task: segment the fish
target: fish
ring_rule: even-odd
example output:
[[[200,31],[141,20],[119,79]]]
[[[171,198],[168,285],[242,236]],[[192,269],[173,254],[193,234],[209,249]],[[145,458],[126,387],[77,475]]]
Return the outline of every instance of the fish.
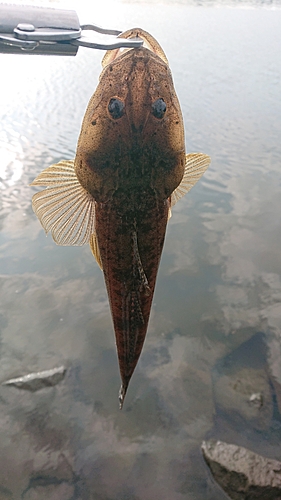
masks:
[[[120,34],[125,38],[141,38],[144,42],[143,47],[123,50],[117,49],[106,52],[102,62],[103,67],[96,90],[90,100],[83,119],[74,160],[62,160],[42,171],[30,185],[47,187],[43,191],[37,192],[32,199],[33,209],[46,233],[50,231],[55,242],[59,245],[82,245],[88,243],[97,262],[103,272],[113,321],[121,379],[121,387],[119,393],[119,405],[122,409],[129,383],[140,356],[146,336],[156,281],[168,221],[174,204],[193,187],[207,169],[211,160],[208,155],[201,153],[186,154],[183,118],[166,55],[154,37],[142,29],[134,28]]]

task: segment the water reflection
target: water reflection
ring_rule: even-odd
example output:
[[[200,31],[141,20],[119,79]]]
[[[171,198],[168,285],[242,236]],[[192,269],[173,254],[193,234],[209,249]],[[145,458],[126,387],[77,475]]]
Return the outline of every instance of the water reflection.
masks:
[[[280,155],[280,12],[263,9],[199,9],[182,5],[120,5],[114,12],[115,26],[141,25],[156,36],[167,51],[184,114],[188,151],[204,150],[211,155],[213,162],[205,178],[175,208],[169,227],[159,274],[152,315],[144,351],[131,383],[124,410],[119,413],[117,397],[119,382],[113,332],[102,274],[94,262],[89,249],[56,247],[50,237],[46,238],[31,209],[31,180],[48,165],[61,159],[73,157],[85,106],[96,85],[100,69],[101,54],[80,50],[76,58],[23,58],[15,56],[1,56],[1,67],[6,77],[1,83],[1,106],[0,293],[1,381],[64,364],[68,368],[65,380],[55,387],[32,394],[2,386],[0,392],[0,499],[124,499],[223,500],[226,496],[210,479],[200,452],[201,440],[212,436],[237,443],[272,457],[279,458],[281,392],[280,349]],[[248,412],[248,397],[261,390],[268,402],[256,420]],[[226,397],[237,379],[248,381],[246,389],[241,383],[230,404]],[[108,25],[100,13],[99,24]]]
[[[192,7],[194,6],[199,7],[227,7],[248,8],[250,7],[277,8],[281,7],[281,0],[176,0],[176,4]],[[155,4],[160,3],[164,4],[168,4],[172,3],[171,0],[161,0],[161,2],[158,0],[146,0],[146,3]],[[123,3],[137,3],[137,0],[123,0]]]

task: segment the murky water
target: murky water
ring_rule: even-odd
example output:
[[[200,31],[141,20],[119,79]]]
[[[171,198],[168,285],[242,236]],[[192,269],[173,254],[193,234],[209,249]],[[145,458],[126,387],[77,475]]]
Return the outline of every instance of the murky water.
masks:
[[[1,56],[0,195],[0,381],[62,365],[68,368],[65,379],[56,386],[32,393],[5,386],[0,387],[0,499],[49,500],[152,500],[222,500],[227,497],[213,481],[202,458],[200,448],[202,440],[211,436],[242,445],[265,455],[280,459],[281,417],[281,334],[281,196],[281,98],[281,13],[276,2],[249,2],[252,8],[212,7],[206,8],[181,4],[104,3],[100,10],[86,14],[99,25],[127,28],[139,25],[154,35],[167,53],[184,116],[187,152],[202,151],[213,157],[211,167],[197,186],[176,206],[168,228],[147,337],[142,355],[130,385],[123,411],[118,410],[119,376],[112,324],[102,274],[87,247],[76,248],[58,247],[44,233],[31,208],[31,197],[35,190],[28,185],[42,169],[63,158],[73,158],[85,107],[97,84],[102,53],[80,48],[76,58]],[[264,403],[261,408],[250,406],[249,399],[252,393],[262,393]]]

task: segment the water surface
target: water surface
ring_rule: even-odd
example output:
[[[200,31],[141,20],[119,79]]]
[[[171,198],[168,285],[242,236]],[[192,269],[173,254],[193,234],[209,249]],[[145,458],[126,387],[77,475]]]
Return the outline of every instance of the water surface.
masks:
[[[278,2],[259,2],[218,4],[201,7],[199,2],[159,3],[107,2],[96,12],[86,11],[82,2],[77,7],[81,20],[89,15],[99,25],[125,28],[140,26],[153,34],[167,53],[184,116],[187,152],[201,151],[212,156],[212,164],[200,183],[176,205],[168,228],[147,337],[142,355],[130,385],[123,411],[118,410],[119,376],[112,324],[102,274],[87,247],[58,247],[44,232],[31,209],[31,197],[35,190],[28,185],[41,170],[63,158],[73,158],[85,108],[96,86],[101,68],[102,53],[80,48],[76,58],[1,56],[0,135],[0,381],[65,364],[68,369],[66,377],[58,386],[31,393],[3,386],[0,390],[0,499],[147,500],[222,500],[227,497],[212,480],[201,456],[200,445],[203,439],[214,437],[246,446],[261,454],[280,459],[281,357],[280,337],[281,291],[281,200],[280,196],[281,120],[280,82],[281,78],[281,13]],[[265,404],[260,410],[250,408],[247,401],[252,392],[263,392]]]

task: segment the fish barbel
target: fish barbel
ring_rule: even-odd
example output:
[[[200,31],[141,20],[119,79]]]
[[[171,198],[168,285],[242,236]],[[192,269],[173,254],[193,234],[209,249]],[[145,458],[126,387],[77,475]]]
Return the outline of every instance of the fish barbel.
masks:
[[[127,389],[141,352],[146,334],[158,269],[168,220],[171,214],[171,207],[198,181],[210,163],[209,156],[199,153],[185,154],[184,129],[180,106],[175,91],[167,59],[161,47],[153,37],[142,29],[133,29],[119,35],[126,38],[141,37],[145,42],[142,48],[109,51],[105,54],[98,86],[89,103],[84,117],[74,160],[64,160],[45,169],[33,182],[34,186],[48,186],[45,190],[35,194],[32,200],[33,208],[46,232],[51,231],[54,241],[60,245],[82,245],[88,242],[95,257],[104,274],[114,326],[122,384],[119,395],[120,409],[123,404]]]

